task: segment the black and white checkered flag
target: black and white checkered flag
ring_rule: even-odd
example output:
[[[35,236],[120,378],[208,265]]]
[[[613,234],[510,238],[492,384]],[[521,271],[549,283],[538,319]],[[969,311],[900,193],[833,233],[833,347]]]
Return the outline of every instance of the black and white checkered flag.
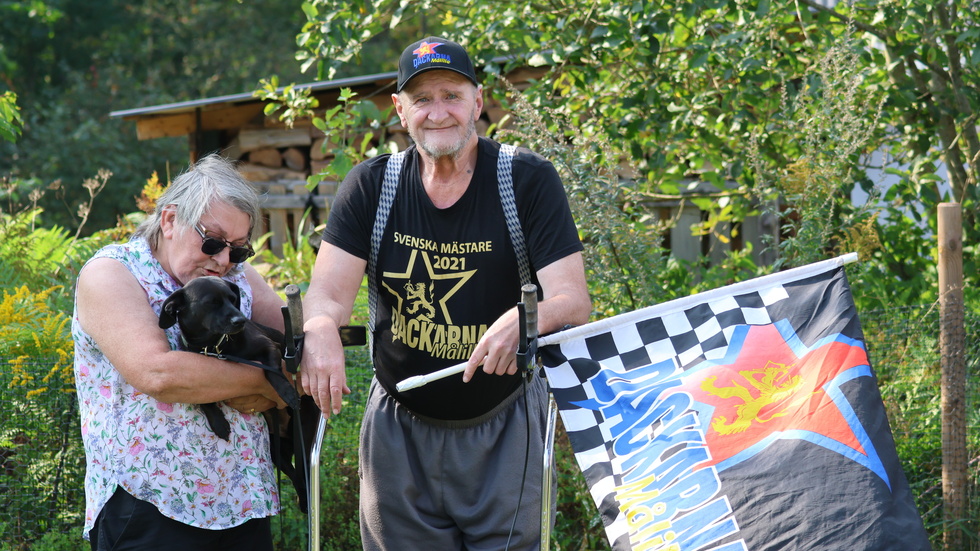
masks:
[[[545,371],[568,435],[614,549],[718,549],[889,549],[891,536],[853,546],[882,522],[874,511],[905,514],[909,529],[901,543],[907,550],[928,543],[895,453],[891,436],[863,348],[863,339],[841,266],[857,257],[848,255],[639,310],[540,338]],[[896,500],[852,500],[863,511],[849,517],[871,516],[871,526],[856,526],[829,540],[817,529],[822,513],[811,509],[834,492],[783,486],[790,470],[805,467],[840,474],[835,462],[843,456],[855,479],[871,484],[872,494],[884,486]],[[775,487],[796,497],[801,504],[790,508],[778,499],[771,503],[780,510],[770,510],[756,496]],[[826,351],[852,362],[839,370],[805,367]],[[811,535],[772,537],[773,529],[789,534],[812,524]],[[748,368],[744,358],[749,353],[774,360]],[[794,458],[819,454],[825,463],[797,464]],[[800,355],[783,361],[787,349]],[[858,484],[843,478],[830,484]],[[812,542],[832,540],[838,543],[817,545]]]

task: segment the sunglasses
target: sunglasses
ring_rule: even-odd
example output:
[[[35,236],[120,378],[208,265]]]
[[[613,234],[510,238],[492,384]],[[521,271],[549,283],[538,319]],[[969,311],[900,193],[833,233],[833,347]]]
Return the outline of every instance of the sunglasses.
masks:
[[[202,253],[211,256],[218,254],[227,247],[230,249],[229,254],[229,260],[233,263],[237,264],[243,262],[254,255],[255,253],[250,244],[243,246],[236,246],[222,239],[208,236],[204,233],[207,231],[203,226],[195,226],[194,228],[201,237],[203,241],[201,248]]]

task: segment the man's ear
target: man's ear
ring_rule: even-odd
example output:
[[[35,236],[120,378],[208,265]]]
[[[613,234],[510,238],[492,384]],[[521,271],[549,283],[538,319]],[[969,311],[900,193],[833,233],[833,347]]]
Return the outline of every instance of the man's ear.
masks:
[[[178,313],[183,309],[186,304],[186,299],[184,289],[179,289],[166,299],[162,306],[159,321],[159,327],[165,329],[169,328],[176,324]]]
[[[403,127],[407,129],[407,121],[403,113],[404,107],[400,100],[400,97],[398,93],[392,93],[391,96],[396,113]]]
[[[478,85],[476,91],[475,99],[476,105],[475,110],[475,121],[479,119],[483,111],[484,104],[483,89],[483,85]]]

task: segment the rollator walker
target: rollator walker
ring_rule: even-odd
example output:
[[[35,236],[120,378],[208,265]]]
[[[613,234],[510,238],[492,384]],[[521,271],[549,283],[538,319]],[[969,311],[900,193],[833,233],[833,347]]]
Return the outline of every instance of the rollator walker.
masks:
[[[522,301],[518,303],[520,335],[517,357],[518,369],[528,376],[532,376],[537,365],[538,336],[537,319],[537,287],[531,283],[522,286]],[[307,469],[308,536],[308,551],[320,551],[320,460],[322,445],[327,424],[326,420],[320,414],[308,461],[301,462]],[[542,458],[541,550],[546,551],[550,548],[551,524],[551,490],[553,477],[554,443],[558,409],[553,397],[549,391],[547,422],[544,451]],[[299,370],[299,359],[302,342],[303,312],[300,288],[295,285],[288,285],[285,290],[288,305],[283,308],[286,339],[284,358],[287,370],[296,375]],[[430,374],[407,378],[396,386],[401,391],[422,386],[432,381],[463,372],[466,364],[462,363]],[[359,326],[341,327],[341,340],[344,346],[357,346],[367,344],[366,329]]]

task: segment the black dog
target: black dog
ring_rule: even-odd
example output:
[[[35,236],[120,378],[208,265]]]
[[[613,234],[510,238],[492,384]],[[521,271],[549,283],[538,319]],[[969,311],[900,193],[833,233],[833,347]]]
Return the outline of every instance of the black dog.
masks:
[[[288,422],[285,428],[280,426],[277,411],[273,409],[267,419],[274,440],[273,451],[273,463],[292,480],[300,501],[300,510],[307,512],[305,464],[316,428],[318,410],[310,397],[303,396],[304,408],[300,407],[300,396],[281,370],[284,335],[275,329],[254,322],[245,317],[240,310],[240,290],[237,285],[217,277],[197,277],[167,298],[162,307],[159,322],[160,327],[166,329],[176,324],[180,326],[183,349],[262,367],[268,381],[287,405]],[[219,437],[229,440],[230,426],[217,403],[200,405],[211,428]],[[279,434],[292,435],[293,424],[299,422],[295,417],[298,412],[303,414],[302,433],[297,436],[304,441],[300,451],[295,449],[296,439]],[[293,466],[290,459],[295,455],[297,465]]]
[[[277,392],[289,406],[298,408],[299,395],[280,370],[283,333],[252,321],[244,316],[240,310],[240,291],[237,285],[217,277],[197,277],[167,298],[162,307],[159,323],[161,328],[168,328],[176,324],[180,326],[183,348],[189,351],[223,356],[233,356],[237,359],[260,364],[266,371],[266,377]],[[220,437],[228,441],[230,433],[230,426],[216,403],[200,405],[211,428]]]

